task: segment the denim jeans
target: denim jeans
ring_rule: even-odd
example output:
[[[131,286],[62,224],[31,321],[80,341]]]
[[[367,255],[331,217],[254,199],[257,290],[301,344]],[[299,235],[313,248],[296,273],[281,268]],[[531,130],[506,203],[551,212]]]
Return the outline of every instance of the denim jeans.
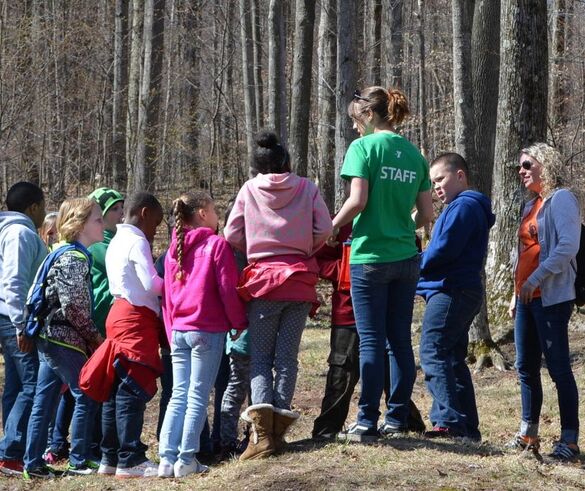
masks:
[[[49,428],[49,437],[48,448],[50,448],[52,452],[57,453],[69,447],[68,441],[69,429],[73,414],[75,405],[75,400],[69,389],[61,394],[53,424]]]
[[[60,390],[63,383],[67,384],[75,400],[75,406],[71,426],[71,447],[69,459],[72,464],[80,465],[90,458],[90,450],[92,430],[97,403],[84,394],[79,388],[78,381],[80,372],[87,359],[85,355],[73,349],[61,346],[40,337],[37,341],[40,364],[35,397],[27,433],[27,445],[24,460],[26,469],[34,469],[45,465],[42,456],[47,444],[48,428],[59,398]]]
[[[129,468],[139,465],[147,460],[146,455],[147,446],[141,440],[146,404],[142,396],[135,393],[129,385],[122,383],[120,379],[116,377],[110,398],[102,405],[102,438],[101,445],[102,457],[101,464],[123,468]]]
[[[172,359],[169,351],[164,350],[161,355],[161,358],[163,366],[163,372],[160,377],[161,389],[159,404],[159,411],[156,435],[158,440],[160,436],[160,433],[168,404],[172,395],[173,378],[172,373]]]
[[[416,287],[419,275],[419,256],[391,263],[351,264],[351,291],[357,328],[360,341],[360,362],[361,392],[357,422],[369,428],[375,428],[380,415],[379,406],[384,384],[384,361],[386,345],[388,342],[390,367],[390,394],[387,400],[386,422],[396,427],[408,428],[409,403],[416,375],[416,371],[411,339],[411,325]]]
[[[578,439],[579,424],[578,413],[578,391],[570,363],[568,333],[568,324],[573,308],[573,301],[564,302],[543,308],[541,298],[536,298],[526,305],[517,300],[515,326],[516,365],[521,389],[522,411],[522,433],[528,436],[537,436],[540,415],[543,399],[541,380],[541,359],[544,354],[548,371],[556,387],[561,423],[561,440],[566,443],[576,443]]]
[[[173,391],[165,416],[160,436],[159,451],[160,457],[174,463],[178,460],[185,464],[190,464],[199,450],[199,439],[206,420],[209,396],[215,382],[224,348],[225,332],[216,333],[200,331],[173,331],[171,345],[173,369]]]
[[[0,340],[4,359],[5,381],[2,402],[4,435],[0,443],[0,460],[22,460],[24,455],[26,442],[27,428],[36,386],[39,362],[37,353],[22,353],[17,347],[16,329],[8,317],[0,315]]]
[[[481,290],[453,290],[449,292],[438,292],[428,299],[423,321],[420,343],[420,359],[427,387],[433,399],[430,415],[432,425],[446,428],[459,435],[477,439],[481,438],[473,383],[469,369],[465,361],[468,347],[468,332],[474,318],[479,311],[483,299]]]
[[[298,353],[302,335],[311,306],[309,302],[289,301],[275,301],[258,298],[249,302],[248,310],[251,364],[250,371],[252,404],[268,403],[280,409],[290,409],[295,389],[298,370]]]
[[[229,381],[223,395],[221,406],[221,445],[225,447],[236,446],[238,439],[238,422],[242,404],[249,395],[250,389],[250,356],[242,354],[232,351],[229,357]]]

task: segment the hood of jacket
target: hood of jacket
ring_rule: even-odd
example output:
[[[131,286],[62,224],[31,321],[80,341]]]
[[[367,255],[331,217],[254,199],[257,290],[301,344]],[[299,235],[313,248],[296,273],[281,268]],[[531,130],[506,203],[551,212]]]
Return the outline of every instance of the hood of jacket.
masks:
[[[207,227],[198,227],[194,229],[185,230],[185,233],[183,243],[183,257],[189,251],[194,248],[210,236],[215,235],[214,231]],[[175,260],[177,257],[177,249],[178,243],[175,230],[173,230],[173,239],[170,245],[168,252]]]
[[[24,214],[19,212],[9,211],[0,212],[0,234],[4,231],[6,227],[15,224],[20,224],[25,226],[32,231],[36,233],[37,231],[31,218]]]
[[[460,193],[453,201],[454,202],[461,199],[464,200],[473,200],[478,202],[481,206],[486,216],[489,229],[495,224],[495,216],[492,210],[491,201],[488,197],[481,193],[477,191],[467,190]]]
[[[258,203],[261,203],[270,208],[276,210],[286,207],[293,199],[305,184],[304,179],[292,173],[284,173],[280,174],[259,174],[248,182],[249,187],[252,194]]]

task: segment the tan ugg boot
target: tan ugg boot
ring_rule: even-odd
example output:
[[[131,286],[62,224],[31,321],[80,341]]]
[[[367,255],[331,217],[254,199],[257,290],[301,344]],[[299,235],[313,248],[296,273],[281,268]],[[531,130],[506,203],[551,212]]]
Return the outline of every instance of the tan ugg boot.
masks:
[[[240,456],[240,460],[246,460],[266,458],[275,452],[273,436],[274,407],[270,404],[256,404],[248,407],[240,417],[245,421],[251,424],[251,436],[247,447],[243,454]]]
[[[287,442],[284,437],[289,427],[297,421],[300,415],[294,411],[276,408],[274,410],[274,433],[273,431],[275,448],[278,453],[284,450]]]

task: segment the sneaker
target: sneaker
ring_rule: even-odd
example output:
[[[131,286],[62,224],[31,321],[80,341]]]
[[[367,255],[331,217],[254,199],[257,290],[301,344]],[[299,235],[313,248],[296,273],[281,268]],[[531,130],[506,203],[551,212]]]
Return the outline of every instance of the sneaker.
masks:
[[[353,423],[346,431],[339,432],[337,436],[337,440],[343,442],[345,441],[350,442],[362,442],[360,443],[374,442],[378,440],[379,436],[377,429],[373,428],[369,428],[363,425],[357,423]]]
[[[120,479],[135,478],[143,478],[158,477],[158,465],[148,459],[147,461],[132,467],[128,468],[123,468],[117,467],[115,474],[115,477]]]
[[[550,458],[557,461],[562,462],[573,462],[577,460],[580,454],[580,449],[576,446],[571,446],[563,441],[559,441],[554,443],[553,451],[547,456]]]
[[[540,441],[538,437],[530,437],[522,435],[519,433],[514,436],[512,440],[505,444],[505,448],[514,450],[538,452],[540,445]]]
[[[201,473],[205,473],[209,471],[209,468],[205,465],[201,464],[195,457],[192,462],[188,464],[183,463],[179,459],[174,465],[174,477],[179,478],[184,477],[191,474]]]
[[[0,460],[0,473],[9,476],[22,475],[24,469],[22,460]]]
[[[74,465],[70,461],[65,472],[69,475],[90,475],[96,473],[101,466],[95,462],[90,460],[86,460],[83,464]]]
[[[40,479],[50,479],[62,476],[63,472],[55,469],[47,465],[46,465],[33,469],[23,469],[23,477],[25,480]]]
[[[158,477],[163,478],[170,478],[174,477],[174,468],[173,464],[169,460],[165,458],[161,458],[158,468]]]
[[[43,460],[48,464],[52,465],[56,464],[61,461],[68,459],[69,455],[69,449],[66,447],[62,447],[56,450],[49,447],[42,456]]]
[[[97,472],[98,475],[115,475],[116,473],[117,467],[102,462],[99,466]]]
[[[386,438],[400,437],[406,435],[408,429],[393,425],[389,423],[384,423],[379,427],[378,432],[381,437]]]

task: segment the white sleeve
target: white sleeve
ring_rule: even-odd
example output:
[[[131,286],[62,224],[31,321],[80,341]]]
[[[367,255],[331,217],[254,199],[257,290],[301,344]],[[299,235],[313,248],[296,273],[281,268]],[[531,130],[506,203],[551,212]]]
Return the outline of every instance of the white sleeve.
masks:
[[[137,276],[145,291],[152,293],[158,296],[162,296],[163,285],[163,281],[159,276],[154,266],[152,254],[148,241],[144,240],[138,240],[131,248],[129,254],[129,259],[134,265]]]

